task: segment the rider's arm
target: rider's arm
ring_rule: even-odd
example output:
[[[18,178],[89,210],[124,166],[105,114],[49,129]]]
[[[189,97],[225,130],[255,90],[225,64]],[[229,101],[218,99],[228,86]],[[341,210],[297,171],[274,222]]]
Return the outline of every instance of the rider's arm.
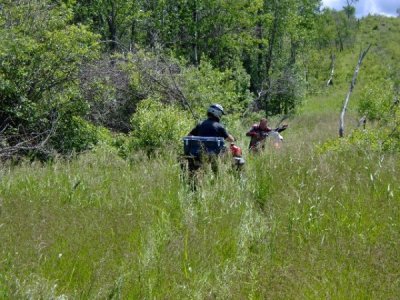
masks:
[[[218,130],[219,132],[219,136],[223,137],[225,139],[229,142],[234,142],[235,140],[233,136],[227,132],[227,130],[222,126],[220,126]]]
[[[254,125],[246,134],[246,136],[257,136],[258,134],[257,130],[256,132],[256,128]]]
[[[228,134],[228,138],[227,136],[226,140],[231,143],[235,141],[234,137],[232,135]]]

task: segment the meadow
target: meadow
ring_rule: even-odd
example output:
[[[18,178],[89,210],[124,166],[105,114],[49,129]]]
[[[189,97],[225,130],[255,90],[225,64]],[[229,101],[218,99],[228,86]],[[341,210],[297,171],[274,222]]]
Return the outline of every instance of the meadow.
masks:
[[[151,158],[137,153],[125,160],[108,148],[102,147],[72,159],[59,159],[47,164],[27,162],[17,166],[2,165],[0,173],[0,299],[279,299],[396,299],[400,293],[400,189],[398,183],[400,164],[397,154],[389,154],[356,147],[344,152],[318,151],[324,140],[337,137],[338,104],[333,104],[337,95],[309,98],[303,113],[288,120],[290,128],[284,133],[285,143],[281,149],[267,148],[265,152],[256,156],[245,153],[247,164],[241,176],[231,170],[229,162],[221,162],[218,175],[206,170],[197,190],[193,191],[183,180],[176,152],[166,151]],[[241,145],[246,149],[245,126],[241,123],[235,130]],[[330,112],[315,108],[328,106],[320,103],[322,98],[333,105]]]

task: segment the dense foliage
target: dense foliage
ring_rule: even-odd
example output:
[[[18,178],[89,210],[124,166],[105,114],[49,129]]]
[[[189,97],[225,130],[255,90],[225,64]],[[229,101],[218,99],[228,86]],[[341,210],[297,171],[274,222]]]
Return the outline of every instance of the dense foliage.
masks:
[[[132,118],[131,146],[135,149],[143,149],[149,152],[153,152],[158,149],[164,149],[179,144],[182,137],[188,133],[192,124],[187,121],[183,112],[177,108],[171,105],[167,106],[154,99],[149,98],[141,102]]]
[[[84,149],[95,140],[88,132],[89,125],[83,118],[88,108],[81,95],[78,81],[81,64],[94,59],[99,56],[98,37],[85,26],[71,23],[72,11],[63,5],[55,5],[51,6],[45,1],[3,1],[0,13],[0,33],[2,40],[0,47],[0,106],[1,134],[7,138],[2,141],[4,146],[19,145],[21,151],[27,152],[50,137],[51,145],[61,152]]]
[[[209,103],[221,103],[235,120],[252,111],[262,111],[264,115],[289,114],[299,109],[307,96],[320,93],[323,89],[331,68],[337,63],[333,84],[348,83],[351,66],[343,64],[343,58],[359,47],[359,41],[369,39],[367,32],[384,32],[378,19],[356,20],[351,0],[342,12],[320,8],[320,1],[314,0],[279,1],[199,0],[194,1],[178,0],[165,1],[123,0],[58,1],[46,0],[0,0],[0,31],[2,38],[0,49],[0,115],[1,157],[12,157],[29,154],[45,157],[57,152],[66,153],[88,149],[102,140],[104,129],[127,134],[133,129],[131,119],[141,101],[154,98],[161,103],[178,107],[187,119],[201,117]],[[397,124],[392,113],[382,111],[381,107],[390,110],[389,98],[395,98],[398,93],[398,65],[380,65],[376,62],[380,55],[396,57],[398,53],[395,36],[395,19],[385,33],[385,47],[375,46],[374,60],[367,62],[371,84],[363,88],[359,111],[370,119],[386,120],[386,124]]]

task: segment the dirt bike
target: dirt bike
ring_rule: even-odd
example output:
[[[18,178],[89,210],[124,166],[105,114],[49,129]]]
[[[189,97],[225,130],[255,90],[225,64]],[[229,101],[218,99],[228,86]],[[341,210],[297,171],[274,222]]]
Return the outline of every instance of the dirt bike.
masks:
[[[257,152],[265,148],[266,145],[269,141],[275,149],[280,149],[282,146],[283,142],[283,138],[280,132],[284,131],[287,127],[285,124],[284,126],[278,127],[271,131],[267,132],[261,132],[256,143],[250,149],[250,151],[255,152]]]
[[[229,149],[230,151],[230,153],[233,159],[233,166],[238,170],[240,170],[245,165],[245,161],[242,155],[242,150],[240,147],[233,143],[232,142]]]

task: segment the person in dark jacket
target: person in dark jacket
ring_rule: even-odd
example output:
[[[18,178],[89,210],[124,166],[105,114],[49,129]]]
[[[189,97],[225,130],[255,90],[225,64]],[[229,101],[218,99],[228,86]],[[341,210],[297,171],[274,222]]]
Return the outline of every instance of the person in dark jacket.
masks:
[[[223,107],[218,104],[212,104],[207,111],[207,119],[198,124],[195,128],[193,128],[189,134],[189,136],[217,137],[222,137],[229,142],[234,142],[233,136],[229,134],[224,127],[220,122],[221,117],[224,113]]]
[[[189,136],[210,137],[222,137],[227,141],[232,143],[234,140],[233,136],[229,134],[222,124],[220,122],[221,117],[224,113],[223,107],[218,104],[212,104],[207,111],[207,119],[200,123],[190,131]],[[189,159],[189,170],[192,176],[201,166],[203,158],[199,157],[193,157]],[[207,158],[211,161],[211,165],[214,172],[218,171],[217,170],[217,165],[215,157],[211,156]]]

